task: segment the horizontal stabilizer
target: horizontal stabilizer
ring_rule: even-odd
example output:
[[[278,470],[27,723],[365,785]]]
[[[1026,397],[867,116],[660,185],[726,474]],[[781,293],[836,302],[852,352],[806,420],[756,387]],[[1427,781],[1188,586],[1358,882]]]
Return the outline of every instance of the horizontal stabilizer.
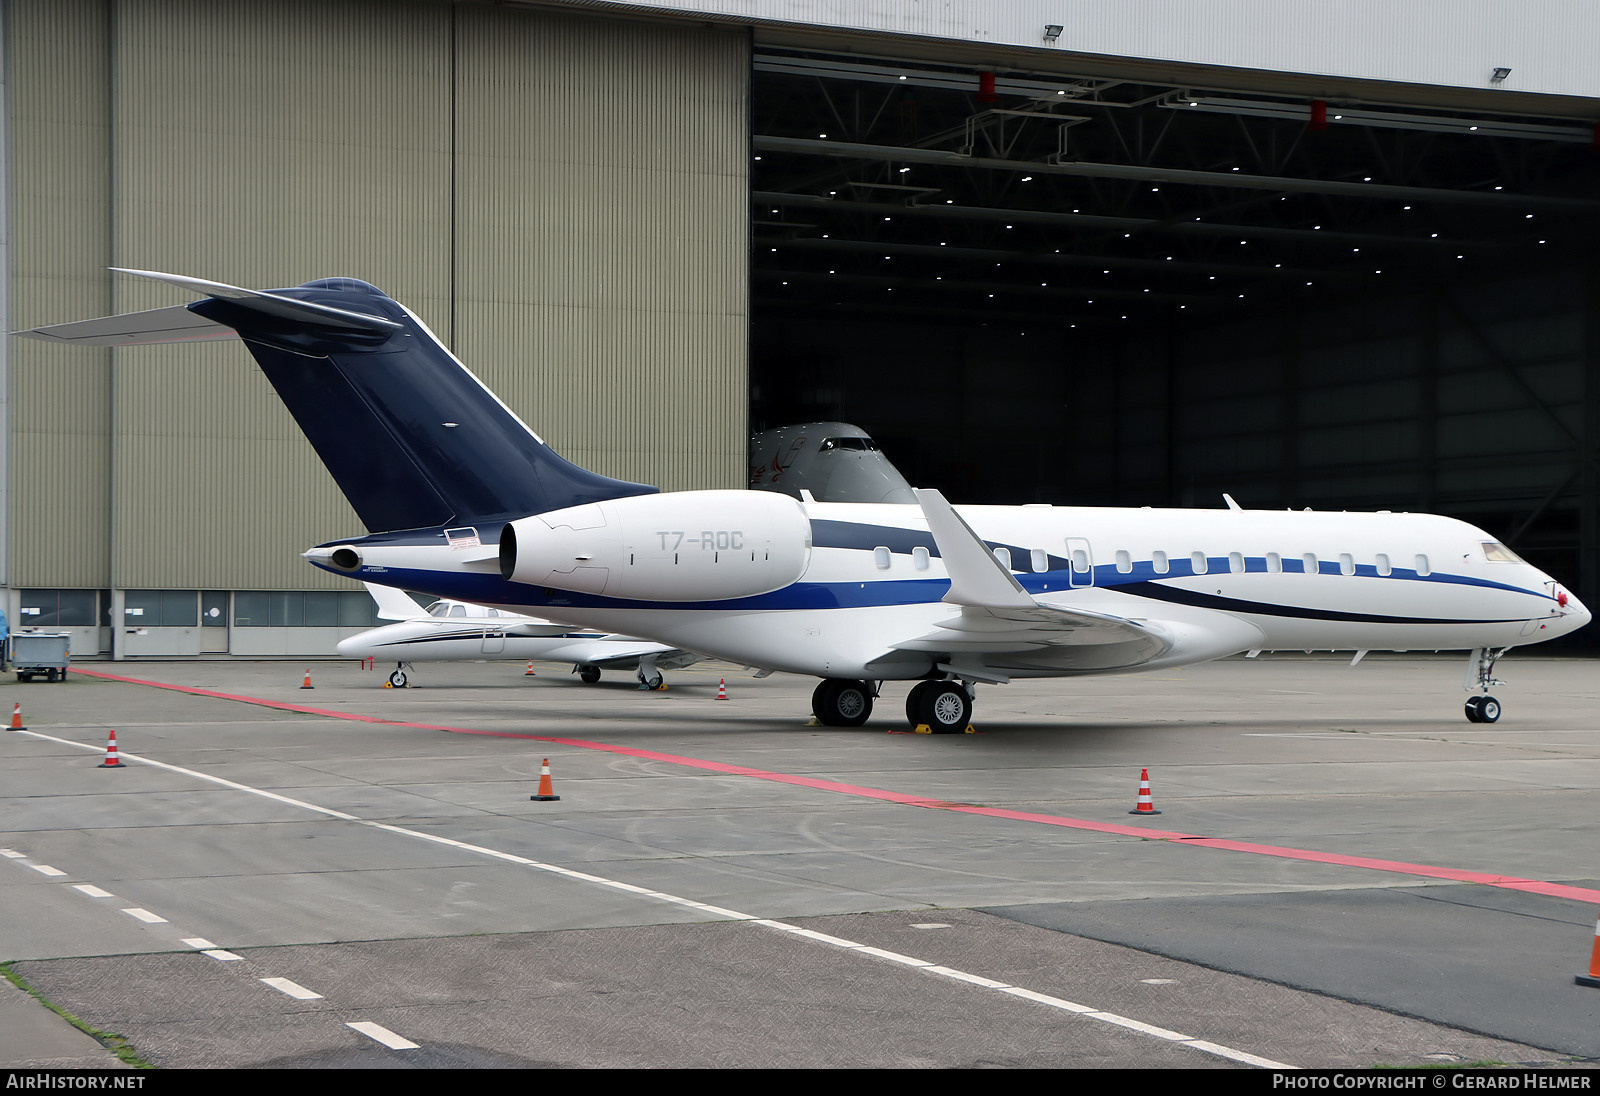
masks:
[[[238,331],[195,312],[188,304],[14,332],[26,337],[85,346],[114,346],[237,339]],[[382,317],[297,299],[280,293],[252,290],[186,276],[113,267],[114,271],[157,281],[206,297],[227,301],[238,309],[276,320],[310,325],[323,332],[384,336],[403,329],[401,324]]]
[[[235,330],[194,314],[186,306],[178,305],[140,312],[61,324],[14,332],[20,336],[81,346],[115,346],[237,339]]]
[[[160,282],[216,299],[227,301],[243,310],[276,319],[311,324],[326,331],[384,335],[403,330],[403,324],[374,314],[352,311],[297,298],[278,292],[253,290],[186,276],[123,268],[111,268],[117,272]]]

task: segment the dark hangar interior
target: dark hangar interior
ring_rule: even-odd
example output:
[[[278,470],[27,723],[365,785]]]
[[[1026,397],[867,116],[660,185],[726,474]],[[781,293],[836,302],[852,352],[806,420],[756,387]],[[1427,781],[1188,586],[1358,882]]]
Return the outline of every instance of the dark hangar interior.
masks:
[[[1219,506],[1228,491],[1245,507],[1440,511],[1476,523],[1592,599],[1597,582],[1597,442],[1600,420],[1600,272],[1593,257],[1600,218],[1600,163],[1594,119],[1526,111],[1527,100],[1487,92],[1380,88],[1333,96],[1300,77],[1244,87],[1156,79],[1152,72],[1080,74],[758,47],[752,85],[751,429],[833,418],[864,426],[911,481],[967,502]]]

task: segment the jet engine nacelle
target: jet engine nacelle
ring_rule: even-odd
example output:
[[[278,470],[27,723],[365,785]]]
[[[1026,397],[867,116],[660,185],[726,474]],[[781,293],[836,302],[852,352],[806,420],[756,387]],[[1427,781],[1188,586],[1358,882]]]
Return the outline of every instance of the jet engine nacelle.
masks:
[[[775,493],[738,490],[683,492],[633,496],[564,509],[511,521],[503,529],[499,543],[501,576],[516,582],[627,599],[675,602],[731,599],[769,592],[793,583],[805,572],[811,549],[810,521],[799,501]]]

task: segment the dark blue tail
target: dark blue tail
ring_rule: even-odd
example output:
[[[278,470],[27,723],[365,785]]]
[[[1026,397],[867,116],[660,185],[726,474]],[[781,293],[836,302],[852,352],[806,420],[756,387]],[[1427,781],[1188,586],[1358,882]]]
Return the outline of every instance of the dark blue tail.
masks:
[[[370,532],[459,525],[493,526],[496,522],[601,500],[656,492],[657,488],[608,478],[582,469],[556,454],[445,349],[411,313],[374,286],[355,279],[330,277],[290,289],[243,297],[209,297],[189,305],[190,312],[236,330]],[[296,300],[322,308],[296,309]]]

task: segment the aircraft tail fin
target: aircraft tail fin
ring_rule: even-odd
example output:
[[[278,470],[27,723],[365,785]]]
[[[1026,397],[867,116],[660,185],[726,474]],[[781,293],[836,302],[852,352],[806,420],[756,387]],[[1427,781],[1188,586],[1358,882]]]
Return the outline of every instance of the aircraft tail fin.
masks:
[[[168,309],[19,333],[50,340],[109,346],[239,335],[370,532],[454,526],[496,527],[503,521],[592,502],[656,492],[658,488],[605,477],[579,467],[556,454],[439,342],[422,320],[372,285],[352,278],[323,278],[289,289],[260,291],[159,272],[124,270],[205,296],[181,309]]]

